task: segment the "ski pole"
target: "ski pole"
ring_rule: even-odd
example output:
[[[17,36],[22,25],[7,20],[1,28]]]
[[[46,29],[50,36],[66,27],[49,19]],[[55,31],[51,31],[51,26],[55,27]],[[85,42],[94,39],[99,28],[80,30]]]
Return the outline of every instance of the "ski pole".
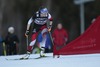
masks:
[[[49,30],[49,34],[52,44],[54,45],[52,36],[50,31]]]
[[[6,53],[6,47],[4,41],[3,43],[3,48],[4,56],[8,55]]]
[[[29,44],[28,42],[29,38],[30,37],[26,36],[26,39],[27,49]]]
[[[29,55],[26,51],[26,55],[20,58],[21,59],[26,59],[27,58],[28,59],[30,55],[30,53]],[[28,36],[26,36],[26,40],[27,50],[28,48],[28,39],[29,41]]]

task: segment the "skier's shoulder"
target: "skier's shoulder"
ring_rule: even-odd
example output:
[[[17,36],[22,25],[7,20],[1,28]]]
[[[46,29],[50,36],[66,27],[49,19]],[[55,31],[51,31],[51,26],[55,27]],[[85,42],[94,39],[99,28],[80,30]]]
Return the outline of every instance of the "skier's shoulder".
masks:
[[[52,21],[53,19],[50,13],[48,13],[48,19]]]

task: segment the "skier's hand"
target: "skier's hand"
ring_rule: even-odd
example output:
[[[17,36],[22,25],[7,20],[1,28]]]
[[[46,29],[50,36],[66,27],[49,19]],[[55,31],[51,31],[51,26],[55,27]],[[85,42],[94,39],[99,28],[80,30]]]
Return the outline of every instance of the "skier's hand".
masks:
[[[48,28],[48,32],[52,31],[51,30],[51,28]]]
[[[27,37],[29,34],[29,30],[26,30],[25,36]]]
[[[49,25],[48,30],[50,33],[52,26],[52,25]]]

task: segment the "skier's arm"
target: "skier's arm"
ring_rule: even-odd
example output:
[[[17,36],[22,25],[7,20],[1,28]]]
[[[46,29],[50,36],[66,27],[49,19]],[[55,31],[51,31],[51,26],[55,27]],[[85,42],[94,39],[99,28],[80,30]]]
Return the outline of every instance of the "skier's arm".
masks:
[[[52,26],[53,21],[50,21],[50,25],[48,26]]]
[[[48,20],[49,18],[50,22],[49,26],[48,31],[51,31],[53,20],[50,14],[49,15]]]
[[[27,25],[27,29],[25,35],[26,36],[28,36],[30,27],[32,22],[34,21],[32,20],[34,19],[30,18]]]
[[[27,30],[29,30],[32,22],[33,22],[33,21],[32,17],[31,17],[28,22],[27,26]]]

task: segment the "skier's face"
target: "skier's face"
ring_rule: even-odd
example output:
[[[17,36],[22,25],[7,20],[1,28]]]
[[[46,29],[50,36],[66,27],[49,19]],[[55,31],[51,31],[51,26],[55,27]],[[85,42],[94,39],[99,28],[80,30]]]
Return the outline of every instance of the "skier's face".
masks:
[[[41,13],[40,16],[43,17],[47,17],[47,13]]]
[[[62,24],[58,24],[57,27],[58,29],[62,29]]]

